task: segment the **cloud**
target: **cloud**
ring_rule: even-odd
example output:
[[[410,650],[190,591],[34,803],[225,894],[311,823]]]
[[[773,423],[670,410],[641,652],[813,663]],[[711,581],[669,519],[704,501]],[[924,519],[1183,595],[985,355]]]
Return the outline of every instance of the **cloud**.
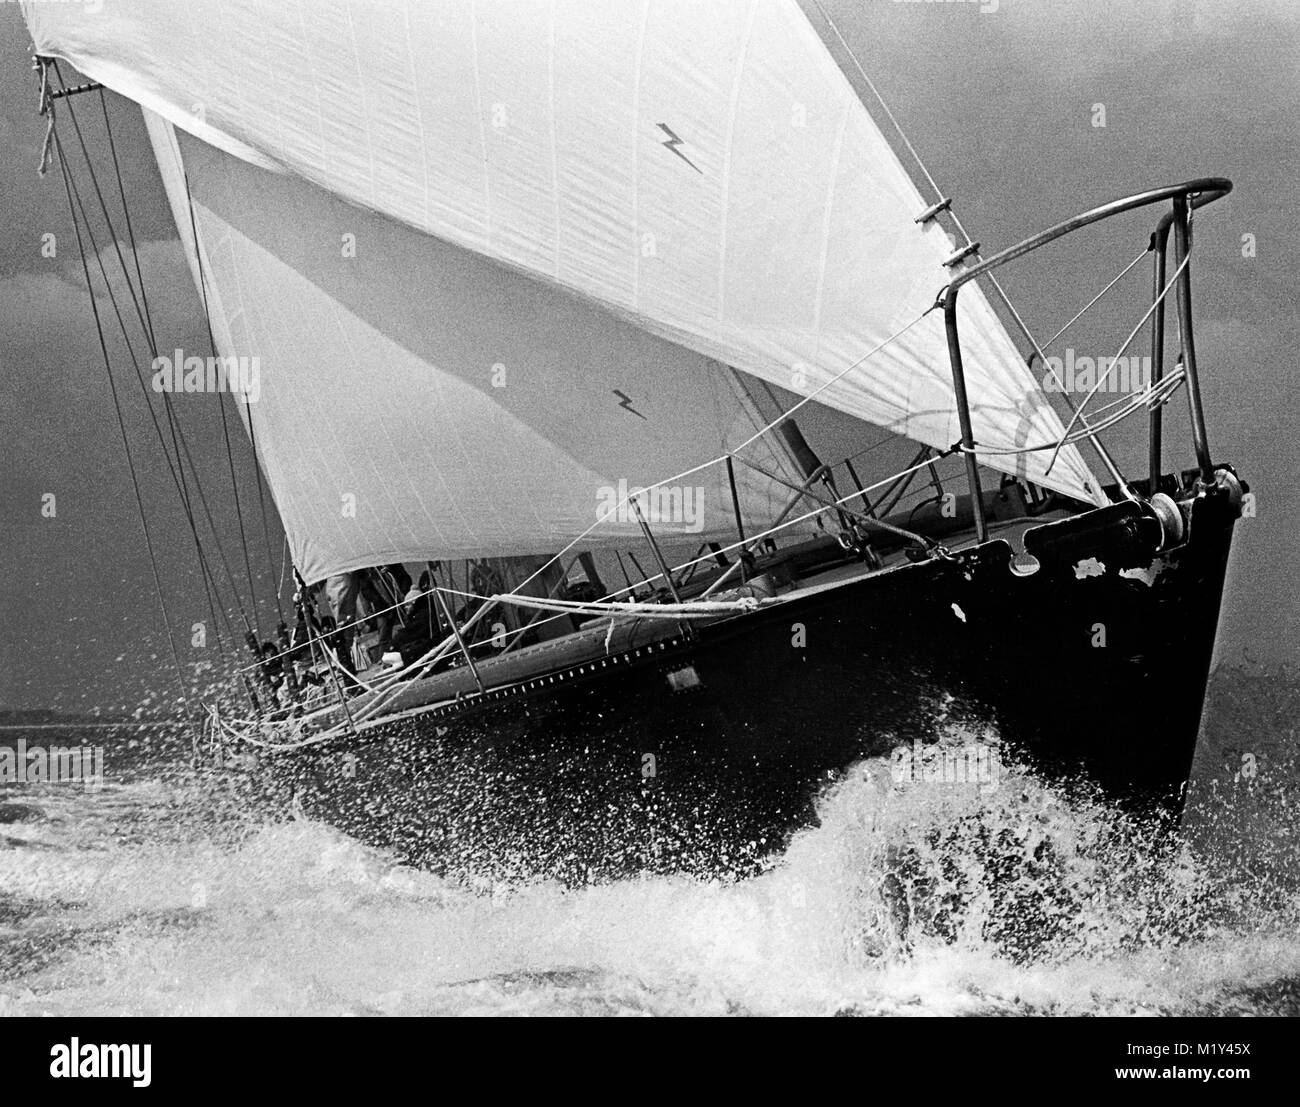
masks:
[[[90,300],[76,247],[60,239],[57,258],[46,260],[47,271],[25,271],[0,279],[0,426],[12,478],[56,471],[63,482],[120,482],[118,430]],[[159,347],[206,349],[207,339],[201,306],[177,239],[140,243],[140,267]],[[97,261],[91,258],[92,279],[118,393],[133,443],[151,444],[155,436],[149,408],[144,399],[109,296],[105,292]],[[111,244],[100,252],[141,372],[148,381],[151,354],[115,250]],[[115,460],[106,469],[94,460],[107,454]],[[129,247],[123,244],[123,256],[135,274]],[[154,469],[153,445],[142,445]]]
[[[71,234],[55,239],[56,258],[37,260],[30,268],[0,279],[0,352],[49,342],[51,335],[66,331],[83,315],[93,330],[93,318],[81,262]],[[141,242],[138,248],[143,285],[157,332],[160,321],[172,329],[201,309],[178,239]],[[118,326],[110,298],[104,288],[103,273],[107,273],[110,287],[134,339],[142,336],[132,299],[131,286],[138,283],[129,243],[117,244],[132,276],[129,283],[112,243],[88,258],[92,285],[96,291],[96,302],[107,329],[116,330]]]
[[[1240,62],[1244,77],[1254,58],[1288,55],[1292,61],[1284,79],[1292,80],[1297,57],[1296,34],[1300,27],[1300,6],[1293,0],[1255,0],[1249,3],[1225,3],[1221,0],[1122,0],[1049,0],[1042,2],[1003,0],[997,13],[988,19],[1002,46],[1017,55],[1017,63],[1049,83],[1078,87],[1109,72],[1149,65],[1148,78],[1154,78],[1170,64],[1170,50],[1192,50],[1199,58],[1214,57]]]
[[[88,394],[98,396],[104,387],[103,356],[76,246],[59,239],[57,259],[48,259],[46,271],[28,270],[0,279],[0,391],[7,397],[5,421],[19,417],[44,418],[55,414],[54,405],[83,402]],[[178,239],[141,242],[139,249],[140,270],[158,347],[206,349],[207,337],[201,307]],[[111,244],[99,252],[136,358],[144,372],[150,367],[149,347],[116,252]],[[132,373],[132,360],[95,257],[89,259],[97,305],[115,373]],[[122,244],[122,255],[135,278],[134,264],[128,244]]]

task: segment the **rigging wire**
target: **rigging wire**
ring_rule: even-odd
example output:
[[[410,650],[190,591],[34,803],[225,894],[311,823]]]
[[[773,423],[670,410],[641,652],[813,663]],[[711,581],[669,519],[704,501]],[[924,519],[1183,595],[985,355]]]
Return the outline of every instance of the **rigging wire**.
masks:
[[[102,279],[129,354],[165,460],[185,513],[194,543],[219,654],[225,660],[225,645],[221,638],[216,579],[206,556],[194,517],[181,454],[182,447],[189,458],[189,449],[167,394],[163,392],[163,404],[176,458],[173,462],[151,401],[127,327],[95,237],[90,218],[75,179],[69,172],[72,193],[91,244]],[[83,133],[78,123],[73,104],[69,101],[69,114],[87,170],[100,203],[101,213],[115,248],[125,281],[133,296],[151,355],[156,356],[157,352],[148,300],[113,136],[105,104],[106,132],[117,175],[119,194],[140,287],[138,301],[120,249],[120,243]],[[191,456],[190,468],[221,558],[225,563],[225,555]],[[54,112],[50,101],[51,137],[62,157],[61,141],[53,128]],[[228,613],[221,607],[232,642],[235,638]],[[56,63],[52,63],[62,89],[67,89]],[[227,563],[226,571],[233,587],[233,580]]]
[[[1122,410],[1090,425],[1089,429],[1064,434],[1061,439],[1028,446],[999,448],[975,447],[968,451],[965,446],[959,446],[960,451],[988,455],[1017,455],[1059,449],[1065,445],[1076,444],[1086,439],[1090,432],[1109,429],[1140,409],[1150,409],[1164,404],[1182,384],[1186,373],[1179,367],[1159,382],[1129,397],[1123,397],[1099,409],[1099,413],[1123,405]]]
[[[139,291],[150,355],[156,360],[159,351],[131,218],[113,131],[104,90],[100,87],[99,94],[106,135],[118,189],[119,198],[128,235]],[[192,505],[184,466],[180,462],[180,447],[178,443],[179,422],[167,394],[163,392],[163,402],[172,439],[172,446],[176,456],[179,479],[178,490],[188,515],[192,516]],[[93,182],[98,179],[83,140],[82,152]],[[116,243],[117,238],[101,196],[101,204],[110,235]],[[75,110],[70,102],[69,112],[76,126]],[[124,271],[124,276],[130,286],[130,274]],[[77,127],[78,139],[82,134]],[[196,470],[195,475],[196,485],[198,480]]]
[[[119,241],[82,132],[73,107],[69,101],[69,115],[78,139],[111,239],[138,317],[147,337],[151,356],[157,357],[156,341],[148,308],[133,231],[128,228],[128,234],[135,257],[136,272],[140,280],[140,289],[138,297],[123,255]],[[248,579],[253,618],[253,627],[257,632],[257,638],[261,638],[257,615],[257,595],[253,580],[245,530],[237,482],[235,478],[233,456],[224,404],[219,392],[217,397],[221,412],[223,435],[231,477],[232,487],[246,572]],[[120,173],[120,164],[117,157],[106,106],[103,102],[102,88],[100,94],[108,132],[108,137],[128,227],[130,228],[129,208],[125,200],[125,194]],[[207,328],[214,356],[216,352],[207,301],[206,284],[202,274],[202,260],[200,256],[199,269]],[[177,448],[177,460],[180,473],[179,490],[188,513],[189,501],[184,479],[184,467],[180,463],[180,450]],[[168,397],[164,392],[164,407],[166,408],[174,442],[179,431]],[[249,623],[232,576],[231,582],[244,622]],[[62,89],[67,89],[57,62],[52,60],[52,65]],[[131,345],[119,312],[119,324],[122,328],[129,350]],[[283,620],[283,610],[277,593],[277,608]],[[190,212],[192,228],[194,223],[193,207],[190,200]],[[269,553],[269,526],[265,531]],[[266,527],[265,506],[263,500],[263,522]],[[189,186],[186,178],[187,201],[189,199]],[[198,247],[197,233],[195,229],[196,254]],[[198,485],[197,469],[195,469],[195,481]],[[274,562],[270,559],[270,566],[273,572]],[[259,497],[262,489],[259,480]],[[213,524],[214,537],[217,532]],[[188,445],[185,451],[188,457]],[[102,269],[102,258],[99,263]],[[209,512],[209,522],[212,523]]]
[[[254,481],[257,491],[261,523],[268,567],[274,574],[275,564],[271,540],[265,492],[257,446],[252,404],[247,406],[249,440],[253,458]],[[275,602],[279,623],[285,623],[285,616],[282,599],[285,575],[285,561],[282,561],[280,573],[275,591]],[[285,539],[287,551],[287,534]]]
[[[289,750],[325,741],[345,731],[355,734],[359,725],[375,716],[409,680],[419,680],[462,639],[454,632],[409,665],[386,674],[385,682],[366,691],[375,697],[353,714],[345,700],[341,702],[346,721],[291,744],[275,744],[252,738],[249,732],[259,725],[259,721],[247,720],[243,732],[223,723],[217,712],[210,709],[211,717],[230,737],[244,739],[271,749]],[[932,459],[926,459],[865,489],[848,494],[828,507],[819,507],[796,519],[778,524],[749,538],[741,540],[676,567],[680,569],[715,559],[717,554],[734,551],[825,511],[830,510],[892,481],[928,466]],[[550,599],[522,596],[515,592],[485,596],[444,587],[429,590],[485,601],[459,630],[463,634],[483,618],[495,604],[504,603],[537,607],[541,610],[555,610]],[[613,616],[623,615],[628,618],[664,618],[680,620],[686,607],[696,610],[694,605],[635,604],[616,604]],[[740,613],[762,605],[755,597],[740,597],[733,601],[711,601],[718,609],[695,617],[720,618],[731,612]],[[566,606],[554,614],[530,623],[529,628],[573,616],[574,608]],[[656,574],[633,586],[610,593],[604,600],[610,600],[643,585],[649,584],[663,574]],[[300,734],[303,720],[289,720]],[[937,551],[942,556],[950,555],[940,546]],[[616,619],[612,617],[609,630],[612,634]],[[598,608],[596,614],[607,613]]]
[[[1101,375],[1096,383],[1079,405],[1074,416],[1064,430],[1067,437],[1076,420],[1082,420],[1085,408],[1102,385],[1114,370],[1115,364],[1169,293],[1190,261],[1190,251],[1176,268],[1173,275],[1134,328],[1111,361],[1106,373]],[[1050,472],[1064,444],[1063,440],[1053,453],[1046,470]]]
[[[175,465],[167,448],[165,439],[145,383],[132,342],[115,293],[95,237],[88,213],[75,180],[71,174],[70,164],[66,160],[66,154],[62,147],[61,140],[56,130],[54,134],[54,147],[60,158],[63,158],[68,166],[68,184],[76,207],[85,226],[85,230],[95,256],[98,268],[120,329],[134,368],[137,380],[143,393],[145,405],[150,415],[169,472],[179,495],[189,523],[200,563],[206,574],[205,581],[210,577],[212,586],[215,590],[215,578],[207,564],[188,499],[184,494],[182,481],[183,467],[178,453]],[[209,525],[216,536],[215,525],[201,488],[198,488],[200,499],[208,516]],[[218,537],[215,544],[225,566],[227,575],[233,587],[233,578]],[[189,454],[187,445],[182,432],[179,436],[180,446],[186,451],[186,457],[190,459],[191,468],[197,471]],[[219,626],[213,610],[214,630],[218,635],[218,641],[220,647]],[[172,426],[179,432],[179,428],[173,421]],[[229,625],[229,615],[225,617]],[[166,405],[166,393],[163,401]],[[93,176],[93,165],[91,171]]]
[[[923,469],[957,452],[958,447],[952,447],[937,456],[924,459],[872,484],[834,499],[824,498],[813,490],[801,489],[795,494],[794,503],[806,496],[817,506],[801,515],[778,522],[765,530],[674,566],[672,572],[714,561],[718,555],[747,547],[790,527],[839,508],[897,480]],[[509,594],[515,594],[562,557],[598,526],[598,522],[536,570]],[[656,573],[607,594],[599,600],[590,602],[603,603],[651,584],[662,577],[663,573]],[[499,595],[486,595],[457,589],[453,586],[433,586],[420,595],[430,595],[437,591],[487,601],[495,601]],[[926,541],[923,537],[880,520],[861,517],[863,522],[914,540]],[[671,477],[646,488],[654,488],[727,460],[725,455],[676,477]],[[388,676],[396,678],[427,662],[427,655],[401,669],[393,670]],[[483,606],[460,628],[462,633],[481,618],[487,610]],[[371,612],[371,617],[389,613],[404,605],[400,603]],[[547,623],[549,618],[507,635],[507,640],[527,629]],[[290,649],[273,655],[268,660],[283,657],[294,651]],[[931,544],[933,552],[942,556],[942,548]],[[250,671],[256,668],[256,664],[243,667],[240,671]],[[758,468],[755,464],[739,458],[743,464]],[[608,520],[608,514],[600,522]]]
[[[631,490],[582,532],[546,561],[515,587],[515,593],[525,587],[566,555],[634,498],[649,490],[678,481],[726,461],[729,457],[750,464],[747,460],[738,458],[738,452],[765,435],[789,417],[803,405],[911,329],[940,304],[937,302],[854,361],[738,446],[715,458],[639,489]],[[758,535],[746,539],[741,545],[748,546],[771,534],[841,506],[865,493],[933,463],[932,458],[891,476],[861,491],[856,491],[833,502],[822,501],[811,492],[807,493],[816,502],[823,502],[827,505],[781,523]],[[726,552],[731,546],[678,566],[681,570],[714,558],[717,552]],[[663,574],[657,574],[641,581],[636,587],[649,583]],[[621,594],[621,590],[610,594],[606,599]],[[422,658],[407,668],[424,663]],[[874,525],[879,525],[879,520],[869,520]],[[280,657],[288,650],[271,656]]]
[[[739,445],[713,461],[705,464],[714,464],[728,456],[736,457],[739,452],[766,435],[791,416],[802,407],[888,345],[896,341],[915,326],[940,304],[938,300],[928,308],[843,369],[829,378],[822,384]]]
[[[193,516],[192,504],[184,467],[180,462],[181,449],[178,440],[178,421],[165,392],[163,402],[172,439],[172,447],[177,459],[177,487],[192,533],[207,602],[220,657],[225,662],[226,650],[216,612],[218,604],[215,578],[204,554]],[[106,136],[118,190],[119,200],[127,233],[146,326],[150,354],[157,358],[158,346],[132,221],[105,92],[102,86],[98,92]],[[82,150],[93,179],[94,169],[83,142]],[[222,610],[233,645],[234,637],[228,613]],[[75,122],[75,113],[70,103],[69,110]],[[116,239],[110,222],[108,231]],[[124,273],[129,285],[130,273]],[[195,471],[195,482],[197,487],[198,477]]]
[[[675,475],[653,483],[641,489],[631,490],[607,511],[517,586],[516,590],[523,588],[571,550],[612,517],[634,497],[638,497],[642,492],[681,480],[714,465],[725,462],[728,457],[736,458],[739,452],[769,432],[821,392],[905,333],[918,323],[937,306],[937,302],[828,380],[822,385],[738,446],[714,459],[704,462]]]
[[[157,352],[157,343],[147,296],[147,292],[140,265],[138,249],[128,204],[105,94],[102,86],[98,93],[104,120],[106,136],[113,165],[130,246],[143,309],[152,352]],[[69,108],[71,114],[72,108],[70,103]]]
[[[74,206],[68,166],[56,134],[55,138],[64,185],[96,326],[105,372],[108,382],[129,471],[141,529],[144,537],[156,591],[188,725],[195,743],[201,738],[195,727],[186,679],[161,582],[156,556],[144,506],[143,498],[130,447],[129,438],[108,351],[76,210]]]
[[[1050,347],[1080,318],[1098,302],[1115,285],[1150,253],[1150,247],[1146,247],[1121,271],[1043,345]],[[1059,379],[1053,370],[1053,374],[1059,384]]]
[[[146,340],[146,345],[152,359],[159,355],[139,262],[139,257],[129,216],[129,212],[104,96],[100,88],[100,97],[116,174],[139,284],[139,295],[121,251],[120,239],[110,213],[71,98],[68,101],[68,112],[103,218]],[[176,420],[167,397],[164,393],[164,405],[175,452],[178,457]],[[180,470],[180,493],[187,510],[191,510],[183,466]],[[66,86],[56,60],[53,65],[61,90],[66,91]],[[130,340],[126,336],[126,329],[119,316],[124,338],[130,349]],[[92,238],[97,258],[102,265],[97,245]]]
[[[152,330],[148,323],[134,284],[130,278],[130,273],[121,249],[121,244],[110,216],[107,203],[99,184],[98,175],[94,173],[88,150],[73,104],[72,99],[68,96],[67,101],[69,118],[71,122],[84,158],[88,166],[92,168],[90,176],[93,187],[103,213],[113,248],[123,272],[135,311],[146,336],[152,337]],[[52,63],[59,81],[61,91],[67,91],[57,61]]]

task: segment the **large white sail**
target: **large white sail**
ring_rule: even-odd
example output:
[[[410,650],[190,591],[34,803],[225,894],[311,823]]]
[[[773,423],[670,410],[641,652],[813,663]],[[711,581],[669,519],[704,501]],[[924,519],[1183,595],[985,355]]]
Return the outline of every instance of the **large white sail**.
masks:
[[[628,493],[712,459],[752,438],[763,425],[730,372],[552,286],[544,286],[475,254],[345,203],[302,180],[261,170],[183,134],[152,113],[145,113],[162,176],[197,282],[201,267],[218,348],[224,356],[257,357],[254,398],[241,408],[279,507],[295,563],[308,581],[360,565],[442,558],[545,553],[587,534],[582,548],[640,543],[640,524],[622,501]],[[716,464],[643,497],[641,506],[658,536],[699,542],[737,538],[727,470]],[[751,533],[772,524],[791,498],[790,488],[763,473],[797,482],[799,473],[768,438],[760,438],[739,454],[763,468],[735,465],[738,499]],[[200,247],[196,253],[190,222],[191,197]]]
[[[92,14],[79,4],[26,4],[37,52],[57,56],[237,160],[275,170],[553,288],[564,289],[673,344],[681,366],[700,364],[687,350],[806,394],[854,365],[817,398],[833,407],[923,443],[945,449],[959,438],[942,318],[937,310],[916,323],[947,278],[941,262],[951,247],[940,227],[913,223],[924,201],[794,0],[595,2],[591,0],[342,0],[316,4],[117,0]],[[977,289],[966,287],[959,310],[975,438],[990,450],[1055,440],[1062,428],[998,319]],[[1086,500],[1102,502],[1099,486],[1076,450],[1067,447],[1046,475],[1047,453],[983,456],[985,463]],[[487,484],[511,479],[522,459],[508,450],[492,461],[471,453]],[[291,476],[270,474],[279,501]],[[911,323],[910,329],[859,364],[859,360]]]

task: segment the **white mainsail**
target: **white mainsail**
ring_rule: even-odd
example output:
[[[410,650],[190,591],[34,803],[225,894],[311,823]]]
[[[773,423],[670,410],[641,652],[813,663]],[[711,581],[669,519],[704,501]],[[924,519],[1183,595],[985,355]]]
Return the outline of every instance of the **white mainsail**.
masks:
[[[662,399],[660,452],[625,474],[630,482],[662,479],[715,455],[738,427],[709,358],[806,395],[854,366],[816,397],[831,407],[939,449],[959,438],[941,313],[920,318],[948,277],[941,264],[951,245],[940,227],[912,222],[926,204],[794,0],[594,2],[590,0],[342,0],[314,4],[117,0],[92,13],[78,4],[25,4],[37,51],[61,58],[206,144],[182,140],[195,197],[222,352],[287,351],[298,341],[313,352],[281,375],[315,396],[316,441],[355,445],[340,434],[364,400],[377,439],[394,409],[428,379],[429,351],[409,350],[402,327],[424,307],[456,338],[462,361],[438,365],[437,399],[399,422],[394,448],[421,494],[440,481],[447,495],[407,537],[428,556],[467,548],[505,554],[546,548],[522,535],[540,526],[549,541],[578,525],[554,500],[574,502],[613,474],[572,442],[554,437],[565,404],[579,404],[614,436],[628,429],[596,411],[614,390]],[[979,289],[967,286],[958,307],[976,441],[992,450],[1056,440],[1063,428]],[[533,405],[469,382],[469,366],[507,364],[493,349],[529,340],[527,326],[494,333],[510,313],[469,306],[447,273],[461,273],[481,296],[535,296],[537,321],[582,299],[591,308],[580,371],[600,378],[587,390],[569,383]],[[305,441],[301,413],[256,427],[270,482],[303,568],[313,576],[381,556],[314,517],[322,497],[294,440]],[[410,257],[401,284],[381,282],[371,295],[401,294],[406,309],[340,319],[334,305],[364,308],[364,289],[341,289],[322,259],[338,246],[312,237],[351,220]],[[1073,447],[1045,474],[1048,453],[982,456],[982,462],[1089,501],[1104,502],[1097,482]],[[508,506],[489,527],[501,490],[530,468],[551,493]],[[396,511],[369,538],[383,556],[405,550]],[[443,432],[466,441],[456,467],[426,453]],[[565,376],[564,335],[552,329],[546,364],[554,382]],[[311,343],[326,328],[346,330],[350,358]],[[694,387],[724,403],[702,433]],[[399,475],[378,470],[364,497],[374,503]],[[258,218],[241,204],[278,212],[278,226],[249,231]],[[361,482],[365,452],[350,461]]]

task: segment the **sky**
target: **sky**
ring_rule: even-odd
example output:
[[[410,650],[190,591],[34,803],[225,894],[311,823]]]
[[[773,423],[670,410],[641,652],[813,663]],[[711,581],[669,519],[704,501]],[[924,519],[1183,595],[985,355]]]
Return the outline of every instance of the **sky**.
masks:
[[[1293,663],[1300,624],[1300,580],[1294,544],[1300,454],[1293,431],[1295,359],[1300,340],[1291,280],[1300,187],[1300,4],[1285,0],[992,0],[940,3],[899,0],[822,1],[986,255],[1085,208],[1131,192],[1199,176],[1230,176],[1236,191],[1197,216],[1195,282],[1197,341],[1213,458],[1234,464],[1256,493],[1256,516],[1239,524],[1220,633],[1219,657]],[[125,709],[172,694],[166,638],[59,173],[36,174],[45,123],[38,117],[27,35],[16,4],[0,6],[0,497],[0,708]],[[107,101],[160,347],[205,348],[202,314],[136,108],[113,95]],[[1002,270],[1003,282],[1033,330],[1051,335],[1140,250],[1151,217],[1140,214]],[[206,611],[185,523],[133,379],[121,378],[126,416],[171,623],[183,642]],[[235,577],[246,579],[216,409],[186,412],[185,428],[231,558]],[[1070,345],[1080,352],[1111,353],[1145,309],[1150,269],[1143,263],[1127,284],[1070,332]],[[251,572],[258,593],[271,595],[283,561],[282,535],[271,512],[269,542],[251,505],[251,458],[241,428],[234,427],[234,467],[243,481]],[[1166,468],[1191,464],[1185,417],[1168,417]],[[1145,436],[1127,428],[1113,441],[1126,471],[1142,473]],[[77,102],[95,157],[106,155],[97,97]],[[263,601],[259,618],[273,623],[273,608]],[[41,510],[54,494],[54,518]]]

